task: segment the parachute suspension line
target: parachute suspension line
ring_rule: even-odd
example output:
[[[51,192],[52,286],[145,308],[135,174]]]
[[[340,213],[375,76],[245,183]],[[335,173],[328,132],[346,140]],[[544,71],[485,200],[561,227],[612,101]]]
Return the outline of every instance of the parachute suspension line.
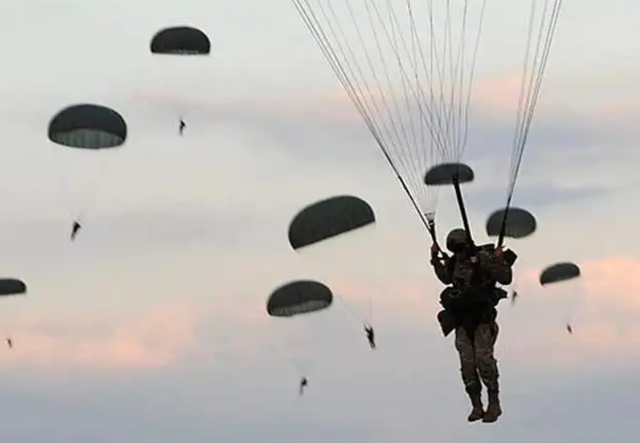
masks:
[[[368,85],[363,86],[367,89],[368,96],[363,95],[362,86],[354,83],[349,76],[349,71],[353,75],[353,66],[341,62],[333,46],[329,43],[328,36],[319,24],[318,18],[309,6],[308,0],[292,0],[299,14],[321,50],[323,54],[350,98],[388,163],[394,172],[402,187],[425,227],[431,232],[430,224],[399,170],[398,165],[394,161],[387,150],[383,132],[378,124],[367,109],[368,101],[366,97],[374,96]],[[344,49],[339,44],[341,55],[345,58]],[[331,32],[335,36],[334,28],[329,24]],[[389,133],[389,128],[384,124],[385,132]],[[374,100],[373,107],[378,111],[378,107]],[[325,8],[321,7],[322,12],[326,15]],[[394,122],[389,122],[395,128]]]
[[[63,203],[66,207],[69,217],[77,221],[82,220],[95,201],[105,175],[107,167],[107,159],[91,159],[90,161],[97,162],[101,162],[94,172],[90,185],[87,191],[82,194],[81,198],[77,198],[77,206],[71,202],[75,200],[73,189],[78,187],[77,183],[74,187],[68,178],[71,174],[65,163],[64,159],[60,158],[63,153],[59,154],[53,151],[61,149],[59,146],[54,146],[51,151],[53,158],[53,162],[56,163],[56,168],[60,171],[53,171],[58,177],[59,185],[62,196]],[[96,156],[103,155],[98,151],[94,153],[81,153],[81,155],[89,155]]]
[[[278,343],[281,353],[284,354],[290,365],[293,372],[296,377],[308,376],[309,370],[311,365],[308,359],[302,358],[296,358],[294,348],[295,348],[294,344],[287,340],[284,336],[286,332],[280,330],[275,332],[277,344]]]
[[[480,19],[472,54],[468,82],[465,86],[465,74],[463,70],[466,51],[466,37],[468,11],[469,3],[465,1],[463,7],[461,30],[461,36],[458,49],[454,52],[451,25],[451,1],[447,0],[444,43],[442,50],[445,58],[449,61],[448,66],[438,61],[438,52],[432,48],[432,62],[439,66],[440,80],[440,107],[442,112],[446,117],[443,130],[441,122],[440,128],[447,140],[447,145],[451,147],[452,157],[445,160],[457,162],[461,159],[467,142],[469,113],[469,107],[477,57],[484,20],[484,14],[486,7],[486,0],[483,0],[480,9]],[[454,179],[454,189],[464,228],[472,242],[472,236],[459,180]],[[444,103],[446,68],[448,68],[451,81],[448,103]],[[429,6],[432,35],[431,42],[437,41],[433,19],[433,1],[431,0]],[[447,53],[447,42],[449,44]]]
[[[459,44],[454,46],[453,17],[455,13],[451,0],[446,1],[446,17],[442,49],[437,43],[433,0],[420,1],[404,0],[405,13],[400,13],[401,3],[397,0],[362,0],[362,11],[358,19],[353,0],[292,0],[296,9],[391,167],[423,223],[433,237],[437,188],[425,187],[422,181],[423,175],[430,166],[443,160],[459,160],[466,144],[468,112],[475,69],[475,62],[484,20],[484,12],[486,0],[482,0],[480,18],[469,75],[464,72],[467,48],[465,35],[469,29],[468,11],[471,0],[465,0],[462,12],[462,29]],[[423,26],[430,29],[429,47],[418,32]],[[336,8],[344,6],[342,15],[348,22],[342,23]],[[416,11],[416,6],[426,4],[429,12]],[[419,26],[416,19],[426,16],[429,22]],[[365,70],[370,76],[370,82],[366,81]],[[360,61],[357,56],[358,50],[362,52]]]
[[[424,104],[426,92],[422,86],[422,80],[420,76],[419,61],[424,73],[425,79],[429,80],[429,74],[433,69],[433,63],[432,58],[428,69],[426,65],[426,58],[422,47],[420,44],[420,38],[416,24],[411,0],[406,1],[407,10],[411,31],[411,67],[414,72],[414,80],[416,88],[420,93],[420,99],[416,100],[417,104],[419,117],[424,117],[429,108],[426,109]],[[434,118],[433,113],[428,113],[428,127],[430,131],[427,143],[427,138],[424,125],[419,125],[420,129],[420,137],[419,146],[426,147],[428,143],[429,149],[427,154],[427,149],[421,149],[421,165],[432,165],[438,163],[438,157],[442,156],[441,150],[436,150],[435,137],[432,129],[434,124]],[[427,222],[426,227],[433,242],[437,244],[437,238],[435,220],[435,207],[437,207],[438,195],[438,188],[433,189],[432,205],[432,210],[424,212],[421,218]],[[430,88],[431,98],[433,97],[433,87]]]
[[[469,25],[469,0],[465,0],[463,5],[458,47],[454,50],[454,38],[452,30],[452,9],[451,0],[446,1],[446,14],[444,30],[444,37],[437,36],[434,15],[434,0],[428,0],[430,31],[430,71],[433,77],[430,87],[430,101],[432,109],[437,109],[439,118],[437,122],[438,138],[442,140],[444,145],[441,149],[441,160],[459,162],[465,150],[467,140],[469,107],[474,80],[477,56],[484,23],[484,17],[486,6],[486,0],[481,1],[477,29],[470,62],[466,62],[467,56],[467,37]],[[437,82],[440,86],[437,100],[433,84]],[[440,50],[437,45],[438,39],[444,41]],[[468,64],[468,74],[463,70]],[[450,89],[447,94],[447,82]]]
[[[68,217],[74,218],[77,216],[76,212],[68,197],[71,186],[66,178],[67,177],[66,170],[63,160],[59,158],[59,157],[55,150],[61,148],[56,145],[51,147],[51,151],[50,152],[53,158],[53,161],[56,165],[53,172],[57,177],[59,186],[60,197],[68,213]]]
[[[415,198],[408,188],[407,184],[403,178],[399,170],[398,165],[394,162],[386,148],[386,144],[381,130],[379,130],[379,125],[375,125],[374,118],[367,111],[367,100],[363,97],[358,97],[356,88],[351,87],[350,94],[352,101],[356,102],[356,107],[371,130],[373,126],[377,129],[371,132],[375,138],[392,168],[403,185],[403,187],[413,201],[411,202],[417,205]],[[338,63],[332,64],[335,70],[336,67],[342,71],[343,77],[348,77],[346,71],[337,58],[336,52],[333,48],[324,34],[325,38],[323,42],[319,42],[322,47],[323,52],[332,54],[333,61]],[[376,75],[370,55],[366,53],[368,64],[373,73],[375,78],[379,83],[379,79]],[[397,125],[392,119],[390,123],[395,134],[399,139],[399,133]],[[389,111],[389,106],[386,99],[386,95],[382,91],[381,95],[384,107]],[[315,27],[312,25],[318,33],[323,33],[321,27],[316,19]],[[364,45],[361,29],[356,26],[361,44]],[[368,86],[366,86],[369,97],[375,97]],[[339,50],[340,48],[344,59],[345,57],[341,44],[338,41]],[[330,2],[329,7],[333,13],[333,18],[337,19]],[[375,109],[380,110],[374,100],[372,104]],[[376,40],[379,51],[381,51],[379,39]],[[350,16],[355,20],[352,10],[350,8]],[[330,23],[329,26],[335,37],[335,32]],[[348,48],[351,54],[355,59],[352,48]],[[370,20],[372,19],[370,9],[368,9],[368,13]],[[353,75],[353,67],[349,65],[348,67]],[[421,218],[423,218],[422,211],[418,211]],[[356,68],[362,75],[362,72],[357,65]],[[352,87],[354,82],[347,81]],[[400,162],[402,163],[405,159],[401,157]],[[360,86],[358,86],[358,90],[362,93]],[[407,168],[406,162],[402,167]],[[413,179],[417,182],[418,176]],[[325,9],[321,7],[323,14]],[[341,34],[345,36],[343,29]],[[407,145],[407,143],[400,143],[403,145]],[[385,129],[389,130],[385,124]],[[312,11],[308,14],[313,15]],[[348,65],[349,60],[346,60]],[[397,143],[393,143],[395,144],[397,148]],[[308,7],[308,2],[306,2]],[[387,76],[388,79],[388,71]]]
[[[363,320],[353,309],[346,301],[342,296],[335,294],[333,295],[339,298],[341,302],[349,314],[358,322],[363,322]]]
[[[507,201],[498,242],[498,246],[502,245],[504,241],[508,211],[511,204],[530,129],[539,97],[550,52],[552,45],[563,0],[544,0],[533,58],[530,56],[536,18],[536,10],[537,0],[531,0],[531,6],[527,44],[523,64],[523,76],[520,90],[518,108],[515,127],[509,179],[507,190]]]
[[[464,90],[464,82],[465,78],[461,68],[464,57],[464,44],[466,39],[461,38],[454,66],[454,52],[451,44],[447,55],[447,42],[452,43],[451,30],[451,18],[450,1],[447,1],[447,15],[443,53],[448,56],[450,62],[449,69],[451,76],[451,90],[448,104],[444,102],[444,80],[446,67],[437,63],[440,67],[441,93],[440,99],[442,111],[446,116],[445,126],[447,130],[442,129],[442,121],[440,120],[440,133],[445,139],[446,146],[453,147],[455,160],[461,157],[464,146],[461,142],[462,139],[466,140],[466,127],[461,131],[459,124],[457,129],[452,126],[452,121],[456,116],[454,115],[456,99],[456,82],[459,81],[460,90]],[[474,49],[472,67],[466,101],[458,100],[458,122],[464,119],[460,117],[464,114],[468,116],[468,106],[473,78],[475,63],[481,32],[482,26],[479,26]],[[463,221],[468,230],[468,220],[462,197],[461,191],[457,185],[455,189]],[[435,222],[433,213],[425,214],[429,224],[428,228],[433,240],[437,243],[435,232]],[[463,15],[462,34],[465,34],[467,19],[468,2],[465,2]],[[413,21],[413,14],[411,10],[411,1],[407,0],[409,18]],[[411,28],[414,35],[413,41],[415,41],[415,22],[411,21]],[[485,3],[483,0],[481,18],[481,25],[484,17]],[[433,55],[437,56],[437,51],[432,51],[431,66],[434,62]],[[430,3],[431,21],[433,23],[432,3]],[[445,152],[442,148],[440,154],[444,157]],[[417,72],[415,63],[412,68]],[[395,51],[398,58],[397,46]],[[465,133],[464,138],[459,135]],[[467,112],[462,112],[464,107]],[[463,121],[468,122],[468,117]],[[436,41],[433,37],[430,41]],[[432,36],[434,28],[432,25]]]
[[[111,153],[112,159],[103,159],[96,174],[95,181],[93,182],[91,187],[86,195],[86,199],[82,203],[77,214],[77,220],[82,220],[90,209],[92,209],[103,186],[105,177],[113,165],[112,163],[115,161],[115,156],[119,154],[115,152]]]
[[[477,57],[481,39],[487,0],[482,0],[478,29],[475,39],[472,60],[470,64],[470,70],[468,80],[466,97],[464,105],[460,101],[460,117],[463,122],[463,130],[459,140],[460,152],[459,154],[461,159],[465,149],[468,137],[469,109],[471,101],[471,94],[474,83]],[[463,82],[463,78],[461,74],[461,83]],[[465,3],[465,10],[467,7],[467,3]]]
[[[456,198],[458,204],[463,225],[468,237],[468,241],[473,244],[472,236],[465,205],[459,180],[456,177],[453,184],[455,192]]]

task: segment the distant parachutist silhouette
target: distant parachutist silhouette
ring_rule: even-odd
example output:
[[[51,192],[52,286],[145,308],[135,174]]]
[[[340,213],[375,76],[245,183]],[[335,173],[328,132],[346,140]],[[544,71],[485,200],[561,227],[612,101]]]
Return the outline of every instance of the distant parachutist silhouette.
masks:
[[[372,350],[376,348],[375,337],[375,332],[373,328],[373,327],[368,324],[365,324],[364,329],[366,333],[367,339]]]
[[[304,389],[308,386],[308,381],[306,377],[302,377],[300,381],[299,390],[299,394],[301,397],[304,393]]]
[[[76,236],[78,233],[82,228],[81,224],[77,221],[74,221],[72,228],[71,237],[70,235],[71,241],[74,241]]]

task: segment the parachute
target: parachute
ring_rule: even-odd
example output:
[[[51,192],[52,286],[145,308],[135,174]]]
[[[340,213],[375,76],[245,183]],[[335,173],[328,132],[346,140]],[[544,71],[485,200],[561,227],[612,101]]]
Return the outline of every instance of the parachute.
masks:
[[[326,309],[330,307],[333,301],[333,295],[330,289],[322,283],[311,280],[298,280],[286,284],[275,290],[269,298],[267,304],[267,313],[273,317],[290,317],[302,314],[307,314]]]
[[[556,283],[577,278],[580,277],[581,273],[580,268],[575,264],[571,262],[562,262],[546,267],[541,273],[539,277],[539,281],[542,286],[549,284]]]
[[[187,57],[190,58],[210,55],[211,49],[211,43],[209,38],[202,30],[189,26],[175,26],[161,29],[152,37],[150,44],[150,52],[154,55]],[[178,121],[178,132],[182,137],[184,130],[187,126],[184,115],[184,110],[178,112],[179,116]],[[164,83],[175,85],[176,89],[182,89],[176,85],[190,84],[188,80],[185,81],[167,78]],[[179,94],[183,93],[178,91]]]
[[[560,262],[546,267],[541,273],[539,277],[539,281],[542,286],[561,282],[574,279],[580,277],[581,273],[579,266],[571,262]],[[574,316],[570,313],[566,322],[566,330],[569,334],[573,334],[573,323],[569,318]]]
[[[48,127],[48,139],[58,146],[54,153],[56,161],[66,153],[70,161],[79,162],[83,166],[78,166],[77,171],[80,175],[84,175],[82,182],[91,182],[91,186],[65,183],[68,187],[73,187],[74,194],[83,194],[81,203],[75,204],[69,208],[70,214],[76,221],[82,219],[89,207],[93,203],[100,186],[107,165],[106,158],[113,158],[108,153],[121,147],[127,140],[128,130],[126,122],[120,113],[111,108],[95,104],[75,104],[67,107],[58,112],[51,120]],[[66,171],[60,175],[63,182],[68,179],[69,165],[64,166],[60,164],[60,168]],[[86,162],[90,157],[97,169],[93,171]]]
[[[425,173],[440,163],[459,164],[466,148],[477,55],[484,27],[486,0],[457,0],[428,1],[412,0],[377,2],[373,0],[292,0],[297,11],[397,178],[416,212],[434,240],[438,187],[423,185],[428,181]],[[530,0],[531,7],[528,26],[523,25],[528,37],[522,70],[520,99],[517,112],[513,141],[512,162],[506,208],[510,205],[528,134],[531,125],[559,15],[562,0]],[[460,191],[456,187],[456,195],[462,213],[464,209]],[[466,229],[469,224],[461,213]],[[445,184],[440,176],[438,184]]]
[[[27,286],[22,280],[11,278],[4,278],[0,280],[0,296],[5,297],[5,296],[20,295],[26,294],[27,290]]]
[[[23,280],[12,278],[0,278],[0,297],[4,298],[19,295],[26,295],[27,287]],[[12,335],[9,331],[9,327],[7,327],[7,323],[11,323],[12,319],[16,318],[15,311],[11,308],[7,314],[6,305],[3,308],[4,315],[10,314],[6,318],[6,322],[3,318],[2,327],[6,337],[5,339],[7,344],[10,349],[13,348],[13,340]]]
[[[300,252],[307,247],[332,240],[346,235],[375,224],[376,218],[374,211],[370,204],[358,197],[349,195],[341,195],[328,198],[314,203],[300,210],[290,223],[288,234],[289,243],[294,250]],[[346,300],[349,293],[340,297],[349,313],[358,320],[369,326],[372,314],[373,295],[376,291],[376,285],[370,282],[375,279],[375,273],[370,269],[375,261],[375,250],[371,250],[375,240],[367,236],[365,241],[361,242],[353,249],[357,250],[357,260],[361,262],[360,271],[365,273],[366,279],[371,283],[367,285],[365,300],[366,306],[358,308]],[[343,256],[347,251],[341,250],[336,244],[336,248],[324,248],[320,250],[331,255],[322,257],[322,262],[329,261],[331,264],[337,255]],[[323,266],[318,262],[318,267]]]
[[[425,173],[424,181],[427,186],[433,186],[450,185],[456,183],[460,184],[472,182],[475,177],[474,171],[467,165],[460,163],[442,163],[431,168]]]
[[[268,316],[275,319],[280,330],[278,335],[293,364],[298,376],[304,377],[308,376],[318,352],[316,342],[319,332],[321,336],[327,325],[313,322],[323,320],[321,313],[331,307],[333,300],[333,294],[330,288],[324,284],[315,280],[303,279],[288,282],[275,289],[267,299],[266,310]]]
[[[486,223],[486,234],[491,237],[504,237],[516,239],[524,238],[533,234],[537,228],[537,222],[532,213],[524,209],[513,207],[497,210],[490,215]]]
[[[375,223],[374,211],[368,203],[356,196],[338,196],[317,202],[305,208],[298,213],[290,224],[288,236],[290,245],[296,250]]]
[[[153,54],[172,55],[209,55],[211,50],[211,44],[209,39],[205,33],[199,29],[187,26],[178,26],[176,27],[170,27],[162,29],[155,34],[150,43],[150,50]]]
[[[57,144],[71,148],[97,150],[118,147],[125,143],[127,136],[127,125],[122,116],[114,110],[103,106],[91,104],[80,104],[67,107],[54,116],[49,125],[48,136],[51,141]]]
[[[527,237],[533,234],[537,228],[537,223],[536,219],[532,213],[524,209],[513,207],[508,207],[494,211],[488,218],[485,226],[486,234],[490,237],[498,237],[497,246],[502,248],[505,238],[519,239]],[[504,255],[505,261],[512,266],[517,258],[517,254],[508,248]],[[517,285],[514,281],[512,285],[511,298],[511,305],[515,305],[518,295]]]

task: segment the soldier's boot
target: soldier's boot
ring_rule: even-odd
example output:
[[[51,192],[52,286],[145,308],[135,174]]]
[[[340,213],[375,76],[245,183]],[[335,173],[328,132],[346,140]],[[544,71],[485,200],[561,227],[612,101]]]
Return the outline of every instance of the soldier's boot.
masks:
[[[483,419],[485,412],[483,408],[482,400],[481,396],[481,392],[470,394],[469,393],[469,397],[471,401],[472,407],[473,408],[470,414],[467,419],[470,422],[474,422]]]
[[[492,423],[496,421],[502,415],[502,411],[499,396],[499,392],[495,391],[489,391],[488,394],[489,403],[486,412],[484,413],[483,420],[484,423]]]

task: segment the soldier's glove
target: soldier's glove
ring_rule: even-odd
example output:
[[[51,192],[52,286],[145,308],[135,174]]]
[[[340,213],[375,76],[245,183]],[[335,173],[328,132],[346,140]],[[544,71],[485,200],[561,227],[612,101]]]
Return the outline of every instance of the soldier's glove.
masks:
[[[517,255],[511,249],[504,250],[502,246],[501,248],[496,248],[495,253],[495,257],[500,263],[504,263],[509,266],[513,266],[513,265],[517,259]]]
[[[513,266],[516,261],[518,257],[517,254],[510,249],[507,249],[504,253],[504,261],[509,267]]]
[[[442,265],[440,258],[436,257],[432,257],[430,261],[431,265],[435,267],[435,266],[439,266]]]

